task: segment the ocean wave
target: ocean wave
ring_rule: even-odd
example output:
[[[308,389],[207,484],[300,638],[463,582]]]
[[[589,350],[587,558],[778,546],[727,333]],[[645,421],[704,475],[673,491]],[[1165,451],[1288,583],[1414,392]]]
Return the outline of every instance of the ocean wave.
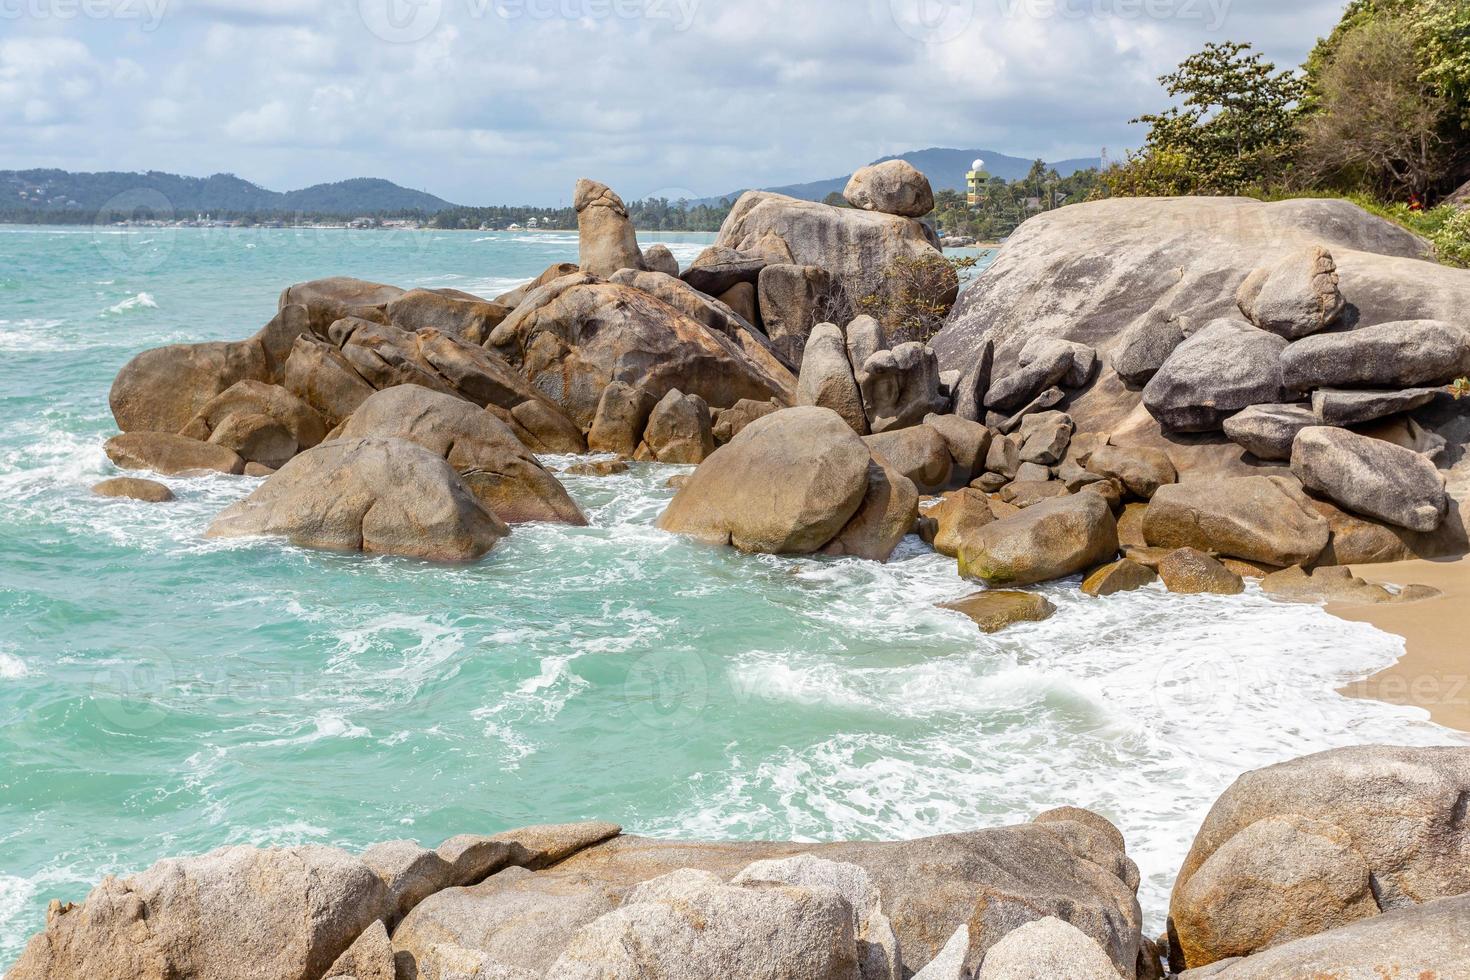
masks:
[[[28,676],[29,670],[25,662],[16,656],[0,651],[0,680],[17,680]]]
[[[136,294],[110,307],[105,313],[117,315],[123,314],[136,309],[158,309],[158,304],[151,293],[144,291]]]

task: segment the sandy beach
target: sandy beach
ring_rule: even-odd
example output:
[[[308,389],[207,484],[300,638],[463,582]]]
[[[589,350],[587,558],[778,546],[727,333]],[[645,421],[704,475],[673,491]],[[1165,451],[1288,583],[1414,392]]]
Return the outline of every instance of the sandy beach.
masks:
[[[1327,611],[1348,620],[1368,623],[1405,639],[1406,655],[1391,667],[1343,689],[1343,694],[1426,708],[1437,723],[1470,732],[1470,648],[1465,639],[1470,630],[1470,562],[1463,558],[1437,561],[1418,560],[1378,565],[1355,566],[1353,572],[1369,582],[1400,585],[1421,584],[1438,588],[1444,595],[1434,599],[1404,604],[1370,605],[1330,603]]]

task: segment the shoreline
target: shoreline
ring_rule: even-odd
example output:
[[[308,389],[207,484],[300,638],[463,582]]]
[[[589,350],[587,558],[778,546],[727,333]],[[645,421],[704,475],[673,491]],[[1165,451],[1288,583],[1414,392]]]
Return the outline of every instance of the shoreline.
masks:
[[[1420,559],[1377,565],[1353,565],[1353,573],[1371,583],[1400,585],[1421,584],[1438,588],[1442,596],[1406,604],[1359,604],[1328,602],[1326,611],[1344,620],[1366,623],[1403,638],[1406,652],[1398,661],[1375,674],[1339,689],[1342,695],[1422,708],[1440,725],[1470,733],[1470,630],[1470,555],[1452,559]]]

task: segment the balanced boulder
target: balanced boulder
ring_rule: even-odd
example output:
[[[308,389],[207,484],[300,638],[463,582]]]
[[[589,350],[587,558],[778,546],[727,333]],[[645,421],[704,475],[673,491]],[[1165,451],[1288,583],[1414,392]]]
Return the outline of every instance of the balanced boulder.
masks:
[[[720,296],[741,283],[755,286],[762,269],[771,262],[770,258],[717,243],[703,250],[683,273],[681,278],[694,288],[711,296]]]
[[[860,168],[850,178],[843,193],[844,198],[855,208],[919,219],[934,209],[934,197],[930,183],[923,173],[905,160],[894,159]]]
[[[1248,277],[1238,296],[1240,310],[1257,327],[1293,340],[1321,331],[1338,321],[1347,306],[1340,290],[1336,264],[1330,251],[1319,246],[1311,246],[1286,255],[1272,267],[1260,269]]]
[[[1079,573],[1113,559],[1118,550],[1116,522],[1107,503],[1100,495],[1085,493],[1041,501],[1010,517],[982,526],[959,548],[959,572],[965,577],[977,579],[991,586],[1016,586],[1038,583]]]
[[[294,458],[245,499],[222,512],[209,527],[206,537],[283,536],[294,546],[395,555],[438,561],[470,561],[484,556],[509,530],[502,521],[482,505],[456,471],[439,454],[402,439],[372,438],[327,442]]]
[[[1307,489],[1323,495],[1349,510],[1415,531],[1428,532],[1437,529],[1449,510],[1444,477],[1429,459],[1408,449],[1342,429],[1315,427],[1301,430],[1295,438],[1292,455],[1292,471]]]
[[[1331,526],[1316,510],[1295,480],[1287,477],[1254,476],[1162,486],[1153,496],[1143,519],[1143,530],[1148,546],[1174,549],[1189,547],[1201,551],[1283,567],[1296,564],[1310,565],[1327,545]]]
[[[560,482],[537,461],[510,429],[493,414],[459,398],[415,386],[401,386],[378,392],[365,401],[335,436],[340,440],[379,439],[407,440],[440,456],[457,472],[478,500],[505,523],[548,522],[584,526],[587,520]]]
[[[580,268],[583,272],[605,278],[623,268],[642,269],[646,267],[639,249],[635,231],[622,199],[606,185],[584,178],[578,180],[575,188],[573,204],[577,214]]]

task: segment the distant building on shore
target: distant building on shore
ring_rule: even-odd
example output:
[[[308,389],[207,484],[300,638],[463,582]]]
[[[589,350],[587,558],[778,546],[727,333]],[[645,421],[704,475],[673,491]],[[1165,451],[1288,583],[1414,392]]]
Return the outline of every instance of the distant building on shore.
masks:
[[[984,162],[981,158],[973,161],[971,170],[966,174],[967,190],[967,204],[971,207],[979,206],[984,195],[984,187],[991,178],[984,168]]]

